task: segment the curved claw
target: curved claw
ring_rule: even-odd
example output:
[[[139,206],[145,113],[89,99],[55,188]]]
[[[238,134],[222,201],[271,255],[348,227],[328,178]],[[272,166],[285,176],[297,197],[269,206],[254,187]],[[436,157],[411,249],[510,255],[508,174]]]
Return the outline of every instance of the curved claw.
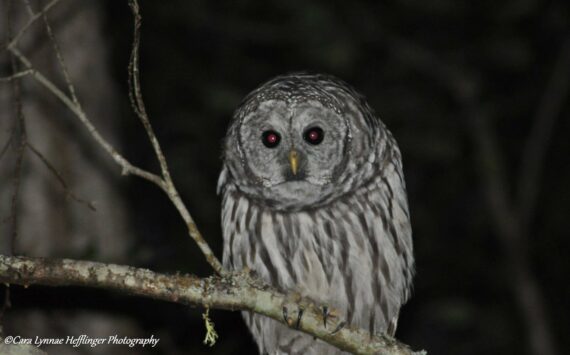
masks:
[[[345,321],[341,321],[337,326],[330,334],[333,335],[335,334],[343,328],[346,324],[346,322]]]
[[[285,306],[283,306],[282,313],[283,319],[286,324],[289,324],[288,311],[287,307]]]
[[[324,328],[327,328],[327,320],[329,316],[329,310],[327,306],[323,306],[322,308],[323,318],[323,322]]]
[[[304,312],[304,309],[300,307],[298,308],[297,317],[297,318],[294,324],[293,323],[293,319],[289,319],[288,308],[284,305],[282,309],[282,314],[284,322],[290,327],[294,327],[293,326],[297,329],[299,329],[301,324],[301,320]]]
[[[296,320],[295,328],[298,329],[300,328],[301,319],[303,315],[304,311],[304,309],[303,308],[299,308],[298,311],[297,322]]]

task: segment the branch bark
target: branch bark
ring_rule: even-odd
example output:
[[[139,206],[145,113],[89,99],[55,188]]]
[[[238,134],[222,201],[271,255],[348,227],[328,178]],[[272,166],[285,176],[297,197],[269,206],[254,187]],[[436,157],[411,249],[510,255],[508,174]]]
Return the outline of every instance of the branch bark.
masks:
[[[226,276],[214,276],[202,279],[192,275],[171,275],[156,273],[150,270],[127,266],[66,259],[51,259],[4,256],[0,255],[0,282],[22,285],[26,287],[33,285],[58,286],[77,286],[94,287],[123,292],[134,295],[172,302],[225,310],[244,310],[258,313],[274,319],[280,322],[284,322],[282,313],[283,307],[303,307],[304,311],[299,330],[305,332],[347,351],[357,354],[406,355],[414,354],[409,347],[386,335],[371,335],[367,332],[349,327],[344,327],[336,332],[331,331],[343,320],[332,318],[327,319],[327,328],[324,327],[321,308],[310,300],[293,294],[284,294],[252,278],[246,273],[237,273]]]

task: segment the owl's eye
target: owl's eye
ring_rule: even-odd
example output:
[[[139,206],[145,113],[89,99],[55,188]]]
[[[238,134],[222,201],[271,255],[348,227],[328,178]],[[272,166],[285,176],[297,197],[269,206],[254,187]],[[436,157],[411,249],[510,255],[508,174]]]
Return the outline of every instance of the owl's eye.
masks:
[[[310,128],[309,128],[305,131],[303,136],[305,141],[310,144],[314,145],[318,145],[319,144],[323,141],[324,137],[324,131],[319,127],[312,127]]]
[[[277,146],[280,142],[281,138],[279,134],[275,131],[271,130],[267,130],[262,133],[262,143],[268,148],[273,148]]]

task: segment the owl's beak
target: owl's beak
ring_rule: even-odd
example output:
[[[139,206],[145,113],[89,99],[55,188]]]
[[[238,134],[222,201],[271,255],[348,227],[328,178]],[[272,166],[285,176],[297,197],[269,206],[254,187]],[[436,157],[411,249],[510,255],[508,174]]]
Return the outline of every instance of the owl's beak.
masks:
[[[298,162],[299,158],[298,154],[295,150],[291,150],[289,154],[289,160],[291,168],[293,175],[296,175],[298,170]]]

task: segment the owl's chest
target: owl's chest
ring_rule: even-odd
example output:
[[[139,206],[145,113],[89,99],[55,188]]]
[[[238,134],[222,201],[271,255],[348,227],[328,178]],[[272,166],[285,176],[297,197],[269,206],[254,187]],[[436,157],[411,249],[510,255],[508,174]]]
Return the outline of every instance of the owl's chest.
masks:
[[[239,197],[226,202],[222,216],[224,231],[224,263],[226,267],[237,270],[247,267],[253,270],[265,281],[286,290],[294,289],[316,300],[328,301],[331,297],[331,292],[358,290],[358,284],[369,284],[372,270],[372,260],[369,230],[362,225],[366,218],[358,215],[365,212],[354,206],[343,205],[330,209],[285,213],[265,210],[249,202],[245,197]],[[347,284],[347,275],[349,280],[352,284]],[[351,292],[342,292],[345,296]]]

